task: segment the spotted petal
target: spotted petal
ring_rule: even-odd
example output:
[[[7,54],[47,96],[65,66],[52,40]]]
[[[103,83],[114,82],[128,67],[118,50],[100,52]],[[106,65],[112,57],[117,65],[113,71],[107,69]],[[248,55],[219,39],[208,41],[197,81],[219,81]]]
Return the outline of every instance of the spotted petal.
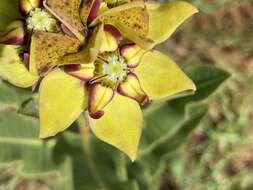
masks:
[[[59,59],[58,63],[62,65],[81,64],[87,64],[91,63],[95,61],[99,52],[101,48],[104,35],[104,27],[102,23],[100,26],[96,27],[92,30],[91,31],[91,35],[87,43],[83,46],[81,50],[75,53],[70,54],[70,53]]]
[[[142,88],[146,92],[150,99],[160,99],[186,91],[195,91],[196,89],[195,85],[171,59],[167,56],[157,51],[152,51],[154,52],[149,52],[145,54],[140,64],[134,72],[138,77],[140,81]]]
[[[77,52],[80,46],[80,42],[76,38],[72,38],[62,34],[53,33],[41,32],[37,32],[32,36],[31,45],[31,50],[30,56],[31,54],[30,63],[30,72],[37,75],[46,71],[50,68],[60,64],[62,63],[58,62],[64,55]]]
[[[84,30],[85,32],[85,28],[81,21],[79,14],[79,9],[82,1],[78,0],[47,0],[44,2],[44,6],[56,17],[81,41],[83,42],[85,37]]]
[[[163,4],[157,3],[146,3],[147,8],[149,15],[149,32],[148,37],[153,40],[157,43],[160,43],[164,41],[171,36],[171,35],[177,28],[180,25],[188,18],[198,11],[197,9],[190,4],[184,1],[175,1],[175,2]]]
[[[95,119],[89,118],[89,122],[92,130],[97,137],[103,141],[114,146],[122,151],[128,155],[132,160],[136,160],[138,146],[141,134],[142,127],[143,123],[142,113],[140,108],[137,102],[129,98],[122,96],[116,93],[113,99],[104,109],[105,114],[99,119]]]
[[[6,45],[0,45],[0,77],[8,81],[12,84],[16,86],[25,88],[33,85],[37,82],[38,78],[36,75],[32,75],[27,69],[23,63],[22,63],[18,54],[18,46]]]
[[[53,136],[69,127],[80,115],[86,106],[86,92],[84,86],[80,80],[67,74],[59,69],[57,69],[48,74],[43,80],[40,86],[39,93],[39,104],[40,126],[40,138],[45,138]]]
[[[149,28],[149,16],[144,3],[140,1],[136,1],[136,2],[127,3],[108,10],[103,13],[96,18],[91,24],[91,26],[95,24],[99,21],[103,22],[103,23],[112,25],[119,30],[122,35],[126,38],[131,40],[139,45],[145,49],[149,49],[152,45],[152,41],[146,38]]]

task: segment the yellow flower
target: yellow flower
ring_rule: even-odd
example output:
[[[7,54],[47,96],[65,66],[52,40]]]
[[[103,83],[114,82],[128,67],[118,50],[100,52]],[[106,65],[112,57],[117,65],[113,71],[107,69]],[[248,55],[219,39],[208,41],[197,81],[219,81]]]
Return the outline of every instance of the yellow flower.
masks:
[[[195,90],[195,86],[193,83],[169,57],[157,51],[149,51],[145,50],[133,43],[128,43],[118,47],[117,40],[112,33],[105,30],[102,24],[96,35],[96,40],[100,39],[99,53],[95,61],[91,63],[83,63],[71,62],[73,63],[65,66],[65,71],[70,74],[85,81],[87,85],[88,95],[88,114],[86,118],[94,134],[102,140],[113,145],[126,153],[133,160],[136,158],[137,150],[143,124],[143,120],[140,106],[145,104],[152,100],[162,99],[175,94],[188,90]],[[70,55],[65,57],[66,60],[71,60],[70,57],[76,56]]]
[[[108,1],[100,2],[96,0],[81,4],[80,0],[67,1],[63,0],[45,0],[43,7],[34,7],[34,0],[26,0],[29,6],[25,7],[26,23],[28,29],[30,29],[29,52],[23,53],[23,60],[19,56],[19,46],[7,45],[0,45],[3,50],[0,59],[0,77],[9,81],[13,84],[22,87],[34,86],[39,78],[43,78],[39,90],[40,138],[46,138],[52,136],[68,128],[85,110],[87,122],[96,136],[102,140],[116,147],[127,154],[133,161],[136,157],[143,124],[143,119],[140,105],[144,105],[150,101],[160,99],[189,90],[195,90],[195,86],[191,81],[169,57],[157,51],[151,50],[155,45],[162,42],[168,38],[183,21],[197,11],[193,6],[186,2],[178,1],[169,4],[145,3],[141,1],[130,2],[124,1]],[[12,39],[17,36],[15,32],[7,32],[1,37],[5,43],[11,42],[5,39]],[[81,21],[78,13],[80,5]],[[84,42],[87,33],[86,44]],[[47,20],[51,21],[48,25]]]
[[[106,24],[112,25],[118,29],[125,38],[129,39],[137,44],[141,47],[145,49],[151,49],[157,44],[162,42],[169,38],[179,25],[183,23],[185,20],[198,11],[195,7],[184,1],[177,1],[169,3],[158,3],[146,1],[116,0],[91,0],[86,3],[81,10],[81,18],[83,23],[87,23],[87,26],[94,26],[97,22],[102,22]]]

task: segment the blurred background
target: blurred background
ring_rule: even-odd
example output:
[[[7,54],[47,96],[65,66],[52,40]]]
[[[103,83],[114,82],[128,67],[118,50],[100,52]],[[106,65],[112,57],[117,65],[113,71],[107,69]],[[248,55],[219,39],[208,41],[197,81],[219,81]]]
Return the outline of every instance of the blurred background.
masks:
[[[191,18],[165,43],[157,48],[172,57],[195,82],[198,90],[195,95],[184,97],[178,97],[168,101],[156,102],[144,108],[145,124],[138,159],[133,163],[124,155],[110,146],[101,142],[82,126],[83,122],[81,119],[68,130],[55,138],[44,141],[38,139],[38,126],[37,95],[33,94],[28,90],[18,89],[0,80],[0,190],[116,190],[253,190],[253,46],[253,0],[190,0],[201,12]]]
[[[230,78],[208,99],[209,109],[206,117],[200,122],[199,127],[192,132],[180,151],[179,157],[173,161],[164,176],[161,187],[162,190],[192,189],[197,190],[208,189],[236,189],[253,189],[253,146],[252,142],[253,110],[253,82],[252,78],[253,70],[253,0],[190,0],[201,12],[192,18],[165,44],[160,49],[168,49],[177,63],[184,63],[184,66],[191,64],[201,64],[214,65],[227,71],[231,74]]]
[[[185,143],[180,159],[173,162],[172,169],[168,167],[168,173],[164,176],[161,189],[166,190],[173,189],[253,189],[253,152],[252,129],[253,83],[252,79],[253,69],[253,0],[193,0],[191,1],[200,11],[199,15],[195,16],[188,22],[165,44],[160,48],[163,50],[169,50],[178,63],[183,63],[184,65],[195,64],[207,64],[216,66],[230,72],[231,76],[224,86],[215,93],[209,100],[209,111],[206,118],[201,121],[200,126],[193,132]]]

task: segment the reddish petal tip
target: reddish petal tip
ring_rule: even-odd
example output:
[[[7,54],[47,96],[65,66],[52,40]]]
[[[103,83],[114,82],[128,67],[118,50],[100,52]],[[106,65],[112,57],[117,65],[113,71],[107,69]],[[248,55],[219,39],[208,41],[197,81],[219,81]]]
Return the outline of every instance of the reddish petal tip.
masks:
[[[73,64],[69,65],[65,65],[64,67],[64,71],[67,72],[73,72],[77,71],[81,69],[81,65],[79,64]]]
[[[122,35],[121,34],[116,28],[111,25],[105,25],[104,28],[105,31],[108,32],[113,35],[115,39],[119,41],[120,40],[122,39]]]
[[[149,103],[149,101],[150,101],[148,96],[144,96],[143,100],[139,103],[143,106]]]
[[[125,51],[129,48],[133,47],[137,44],[132,44],[134,43],[131,44],[127,44],[120,47],[120,54],[123,55]]]
[[[104,111],[100,110],[102,111],[98,111],[94,113],[89,113],[90,117],[94,118],[92,119],[97,119],[101,118],[104,114]]]

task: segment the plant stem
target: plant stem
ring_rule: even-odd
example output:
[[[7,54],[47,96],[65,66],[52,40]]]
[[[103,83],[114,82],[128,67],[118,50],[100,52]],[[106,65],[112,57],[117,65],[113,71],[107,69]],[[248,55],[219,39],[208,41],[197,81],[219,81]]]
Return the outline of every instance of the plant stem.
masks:
[[[91,155],[90,144],[91,134],[88,123],[86,117],[82,116],[80,117],[79,117],[78,121],[77,121],[82,140],[82,144],[84,155],[88,164],[89,168],[91,171],[97,183],[100,187],[104,189],[105,187],[105,185],[102,180],[101,177],[97,171],[96,166],[93,160]]]

